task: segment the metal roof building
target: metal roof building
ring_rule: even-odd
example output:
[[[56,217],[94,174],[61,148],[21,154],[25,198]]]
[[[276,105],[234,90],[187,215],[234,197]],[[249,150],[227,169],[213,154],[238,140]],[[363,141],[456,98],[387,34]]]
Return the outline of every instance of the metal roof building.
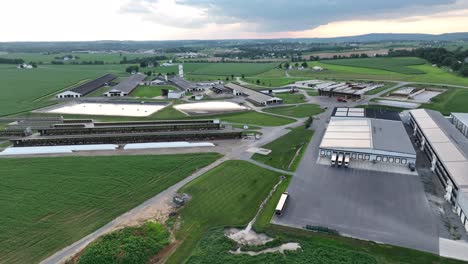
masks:
[[[127,96],[142,82],[143,82],[146,77],[146,75],[138,73],[133,75],[132,75],[115,86],[109,91],[103,94],[106,96]]]
[[[171,78],[168,81],[180,89],[187,92],[194,91],[199,91],[204,90],[204,87],[199,87],[195,84],[188,81],[183,78],[178,76],[175,76]]]
[[[90,93],[95,91],[105,85],[110,83],[112,81],[118,77],[112,74],[106,74],[94,80],[84,83],[69,90],[63,92],[56,95],[56,98],[62,99],[63,98],[78,98],[86,95]]]
[[[468,113],[453,113],[451,114],[452,122],[455,126],[464,136],[468,138]]]
[[[459,215],[462,222],[468,231],[468,220],[467,216],[468,212],[468,141],[465,136],[452,125],[448,119],[438,112],[425,109],[410,110],[410,123],[413,129],[413,133],[420,145],[422,150],[431,162],[431,169],[438,177],[440,181],[447,191],[445,198],[450,201]]]
[[[243,95],[247,96],[247,100],[259,105],[266,105],[282,103],[284,101],[280,98],[274,97],[267,94],[262,93],[258,91],[253,90],[243,86],[232,83],[229,83],[224,86],[232,91],[234,95]]]
[[[405,165],[416,160],[416,153],[401,121],[379,119],[365,118],[332,117],[327,128],[320,145],[320,156],[325,157],[331,157],[333,153],[339,153],[348,154],[351,159],[379,162],[384,162]]]

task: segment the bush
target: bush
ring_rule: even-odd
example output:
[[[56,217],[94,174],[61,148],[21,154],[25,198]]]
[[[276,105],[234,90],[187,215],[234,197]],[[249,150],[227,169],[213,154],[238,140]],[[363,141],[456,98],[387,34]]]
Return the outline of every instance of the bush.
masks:
[[[101,238],[90,245],[85,251],[78,261],[79,264],[92,264],[135,263],[147,263],[150,258],[155,255],[169,243],[169,233],[165,227],[159,223],[149,222],[139,227],[128,227],[118,231],[105,235]]]

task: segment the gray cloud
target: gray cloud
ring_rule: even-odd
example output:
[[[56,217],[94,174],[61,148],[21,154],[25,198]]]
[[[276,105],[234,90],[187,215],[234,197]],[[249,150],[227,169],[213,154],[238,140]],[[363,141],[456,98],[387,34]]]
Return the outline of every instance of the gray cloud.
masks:
[[[189,0],[176,0],[179,5],[203,8],[207,11],[207,16],[203,21],[199,20],[191,24],[194,28],[210,22],[219,23],[233,23],[237,22],[250,25],[250,31],[270,32],[293,31],[298,31],[310,29],[333,22],[354,19],[400,18],[413,15],[424,15],[436,12],[453,10],[457,8],[468,6],[468,0],[382,0],[295,0]],[[134,0],[123,12],[141,13],[145,3],[157,2],[159,0]],[[157,16],[152,20],[157,22]]]

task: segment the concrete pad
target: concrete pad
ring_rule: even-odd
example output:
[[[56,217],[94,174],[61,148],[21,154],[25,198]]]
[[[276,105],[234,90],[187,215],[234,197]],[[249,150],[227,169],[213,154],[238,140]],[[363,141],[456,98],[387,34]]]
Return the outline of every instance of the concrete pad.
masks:
[[[466,261],[468,261],[468,243],[467,243],[463,241],[456,241],[443,238],[439,238],[440,252],[440,256]]]

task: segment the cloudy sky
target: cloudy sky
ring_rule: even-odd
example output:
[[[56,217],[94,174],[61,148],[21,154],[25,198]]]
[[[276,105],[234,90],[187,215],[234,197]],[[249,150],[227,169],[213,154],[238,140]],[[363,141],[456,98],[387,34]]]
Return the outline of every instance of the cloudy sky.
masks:
[[[431,33],[436,34],[452,32],[468,32],[468,0],[307,0],[0,0],[0,41],[56,41],[99,40],[157,40],[180,39],[212,39],[312,37],[325,37],[346,36],[370,33]]]

